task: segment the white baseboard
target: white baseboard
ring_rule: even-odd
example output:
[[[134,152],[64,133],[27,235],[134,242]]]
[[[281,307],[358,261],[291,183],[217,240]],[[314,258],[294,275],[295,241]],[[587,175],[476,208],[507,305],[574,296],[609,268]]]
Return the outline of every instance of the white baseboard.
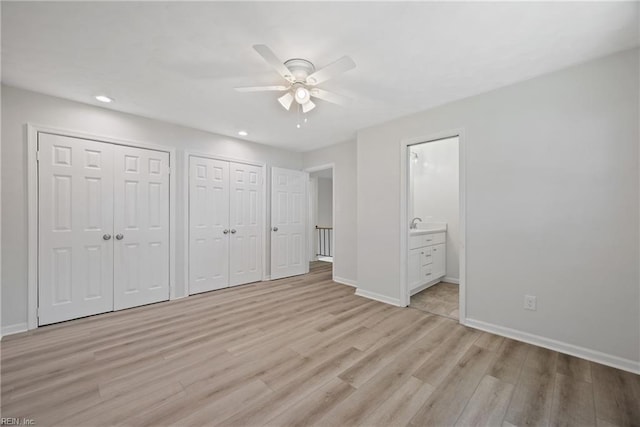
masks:
[[[410,296],[412,296],[436,284],[444,280],[442,279],[444,278],[438,278],[440,279],[433,280],[429,282],[423,284],[409,291]]]
[[[2,336],[5,336],[14,334],[28,331],[28,324],[25,322],[21,323],[12,325],[4,326],[1,328],[1,332]]]
[[[459,278],[449,277],[450,276],[446,276],[441,280],[444,282],[456,284],[460,284]]]
[[[332,280],[335,282],[346,285],[354,287],[357,287],[357,282],[353,280],[340,277],[336,276],[333,276]]]
[[[505,327],[477,320],[467,318],[463,323],[467,326],[495,334],[549,349],[619,369],[631,372],[635,374],[640,374],[640,361],[635,361],[589,349],[536,335]]]
[[[360,288],[355,290],[355,295],[360,296],[377,301],[388,304],[400,307],[404,307],[400,304],[400,300],[397,298],[388,297],[388,296],[369,291],[364,290]]]

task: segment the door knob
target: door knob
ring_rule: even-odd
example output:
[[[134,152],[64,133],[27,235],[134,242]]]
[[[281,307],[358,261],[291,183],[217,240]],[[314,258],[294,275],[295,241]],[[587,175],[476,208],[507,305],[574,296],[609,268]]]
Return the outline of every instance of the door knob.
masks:
[[[118,234],[114,237],[118,240],[122,240],[124,238],[123,234]]]
[[[230,230],[227,229],[223,230],[223,234],[225,234],[225,235],[229,233],[229,231]]]
[[[111,239],[111,235],[109,234],[104,234],[103,236],[103,240],[105,240],[106,241]]]
[[[275,232],[279,231],[278,230],[278,227],[274,227],[271,229]]]
[[[237,232],[235,229],[231,229],[231,233],[234,234]]]

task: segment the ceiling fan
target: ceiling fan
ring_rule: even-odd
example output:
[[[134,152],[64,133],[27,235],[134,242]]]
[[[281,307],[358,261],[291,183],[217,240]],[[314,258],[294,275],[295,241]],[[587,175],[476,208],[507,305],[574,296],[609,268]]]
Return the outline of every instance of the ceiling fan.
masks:
[[[301,106],[303,113],[310,112],[316,105],[310,98],[316,98],[339,105],[345,105],[349,103],[349,98],[318,88],[317,85],[339,74],[355,68],[356,64],[350,57],[344,56],[325,67],[316,71],[315,66],[309,60],[296,58],[281,62],[270,48],[265,45],[254,45],[253,47],[262,58],[270,65],[288,82],[284,85],[241,87],[234,88],[240,92],[251,92],[270,91],[287,92],[277,99],[286,110],[290,110],[294,101]]]

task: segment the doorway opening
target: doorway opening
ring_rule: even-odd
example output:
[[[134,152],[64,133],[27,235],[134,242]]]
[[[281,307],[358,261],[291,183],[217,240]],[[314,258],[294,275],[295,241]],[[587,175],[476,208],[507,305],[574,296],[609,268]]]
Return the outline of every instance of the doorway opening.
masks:
[[[459,136],[454,136],[411,145],[408,146],[407,168],[408,172],[407,198],[408,242],[408,271],[407,278],[410,307],[456,320],[460,319],[460,252],[461,247],[460,220],[460,163]]]
[[[325,166],[327,167],[315,168],[309,173],[309,240],[308,256],[311,271],[320,269],[327,271],[331,271],[335,250],[334,227],[334,191],[333,166]]]

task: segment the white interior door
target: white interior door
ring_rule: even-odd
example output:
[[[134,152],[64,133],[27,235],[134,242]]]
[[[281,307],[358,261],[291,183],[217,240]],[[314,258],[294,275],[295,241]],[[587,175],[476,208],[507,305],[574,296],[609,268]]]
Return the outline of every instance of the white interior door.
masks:
[[[229,170],[229,162],[222,161],[192,156],[189,161],[189,293],[194,294],[223,288],[229,285]]]
[[[38,180],[39,200],[39,244],[38,287],[39,325],[43,325],[105,312],[113,310],[113,146],[81,139],[40,133],[39,138],[39,176]]]
[[[271,207],[271,278],[275,279],[302,274],[308,272],[308,264],[306,254],[306,224],[307,188],[308,174],[304,172],[272,167]]]
[[[230,230],[229,285],[231,286],[258,281],[262,279],[262,214],[262,167],[230,162],[230,175],[229,184],[230,188],[229,203],[229,220]]]
[[[114,309],[117,310],[170,299],[169,298],[169,153],[123,146],[114,146],[114,238]]]

